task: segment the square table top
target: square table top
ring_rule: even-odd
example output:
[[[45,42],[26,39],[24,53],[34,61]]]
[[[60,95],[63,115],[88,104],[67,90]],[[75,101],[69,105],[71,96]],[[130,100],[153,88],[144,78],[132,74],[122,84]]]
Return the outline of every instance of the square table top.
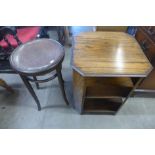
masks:
[[[75,36],[74,35],[73,48],[73,58],[72,67],[83,76],[90,77],[92,76],[97,77],[145,77],[149,74],[152,69],[152,67],[149,61],[144,54],[140,46],[134,37],[133,37],[126,33],[122,32],[85,32]]]

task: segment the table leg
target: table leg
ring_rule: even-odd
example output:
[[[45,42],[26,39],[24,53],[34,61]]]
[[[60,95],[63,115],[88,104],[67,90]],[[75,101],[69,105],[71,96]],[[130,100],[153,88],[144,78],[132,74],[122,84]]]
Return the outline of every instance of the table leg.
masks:
[[[142,81],[143,81],[144,77],[140,78],[139,78],[137,82],[136,82],[134,86],[131,90],[127,96],[124,100],[122,104],[116,113],[118,113],[121,108],[125,103],[127,101],[130,96],[131,98],[131,96],[134,92],[135,89],[139,86]]]
[[[73,95],[74,103],[74,107],[81,115],[83,112],[83,106],[85,97],[86,89],[85,85],[85,81],[84,76],[83,78],[80,74],[73,70]]]

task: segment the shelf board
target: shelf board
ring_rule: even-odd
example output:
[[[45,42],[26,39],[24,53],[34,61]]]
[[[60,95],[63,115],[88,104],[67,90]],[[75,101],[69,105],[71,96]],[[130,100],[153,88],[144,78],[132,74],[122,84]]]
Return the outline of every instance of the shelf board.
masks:
[[[88,79],[87,81],[86,94],[86,98],[90,98],[88,99],[95,98],[115,98],[126,97],[130,91],[133,86],[132,80],[129,78],[97,78],[93,79]]]
[[[101,114],[105,113],[103,114],[115,114],[121,105],[122,105],[123,101],[121,98],[117,98],[113,99],[86,99],[84,103],[84,109],[83,113],[88,113],[92,114],[91,113]]]
[[[125,87],[131,87],[133,86],[133,82],[132,82],[131,78],[125,77],[98,77],[94,78],[86,78],[86,85],[89,86],[93,86],[108,85],[118,86]]]

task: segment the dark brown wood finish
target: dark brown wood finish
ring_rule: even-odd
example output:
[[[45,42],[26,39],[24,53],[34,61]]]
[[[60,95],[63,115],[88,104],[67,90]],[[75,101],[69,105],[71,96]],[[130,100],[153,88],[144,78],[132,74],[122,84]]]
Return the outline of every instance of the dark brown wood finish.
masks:
[[[143,50],[144,54],[146,55],[153,67],[153,69],[148,76],[144,79],[140,85],[135,91],[139,94],[140,92],[147,93],[149,95],[148,93],[150,92],[151,93],[155,93],[155,27],[153,26],[145,26],[141,27],[138,27],[137,34],[136,32],[135,38],[136,38],[140,45]]]
[[[96,26],[96,29],[95,27],[96,31],[113,31],[116,32],[114,31],[122,32],[126,32],[128,27],[126,26]]]
[[[80,113],[98,113],[115,114],[126,101],[133,93],[134,90],[138,85],[141,82],[142,78],[147,76],[152,69],[152,67],[148,60],[142,51],[136,40],[127,34],[122,32],[91,32],[87,33],[82,33],[74,38],[73,57],[73,86],[74,102],[76,110]],[[122,97],[125,97],[125,100],[123,101]]]
[[[85,81],[84,77],[82,76],[77,72],[73,70],[73,88],[74,100],[74,104],[75,110],[76,108],[78,112],[81,113],[83,112],[83,105],[85,97],[86,92],[86,88]]]
[[[13,69],[19,74],[23,81],[25,85],[34,99],[37,105],[39,111],[41,108],[40,102],[31,85],[30,82],[35,82],[35,83],[38,89],[39,87],[39,83],[47,82],[57,77],[59,82],[61,91],[64,99],[67,105],[69,104],[66,95],[64,87],[64,81],[62,77],[61,71],[62,67],[62,63],[65,54],[64,49],[61,44],[60,45],[57,41],[50,39],[37,39],[39,40],[34,40],[30,42],[23,44],[14,50],[10,57],[10,63]],[[48,74],[52,75],[48,78],[42,79],[41,80],[37,79],[38,76],[42,76]]]

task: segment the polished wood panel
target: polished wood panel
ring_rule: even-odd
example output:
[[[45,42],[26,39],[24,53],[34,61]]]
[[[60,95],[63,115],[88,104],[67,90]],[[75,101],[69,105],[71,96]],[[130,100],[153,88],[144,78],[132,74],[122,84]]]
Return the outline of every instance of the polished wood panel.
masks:
[[[146,35],[148,35],[150,39],[152,39],[153,42],[155,42],[155,26],[143,26],[139,28],[143,29],[144,32],[148,34]]]
[[[141,48],[135,39],[127,34],[122,32],[89,32],[85,33],[82,33],[74,37],[73,58],[73,68],[77,71],[83,76],[96,76],[94,77],[101,76],[101,77],[108,76],[115,76],[121,77],[119,76],[136,77],[145,77],[152,69],[152,67],[141,49]]]
[[[155,58],[155,45],[152,40],[142,29],[138,29],[138,32],[137,30],[136,36],[135,36],[139,43],[144,53],[152,64]]]
[[[138,27],[137,33],[136,33],[135,37],[139,43],[139,44],[143,50],[144,54],[146,55],[153,67],[153,69],[147,77],[146,77],[135,91],[136,91],[136,95],[137,93],[139,97],[141,93],[143,97],[144,96],[149,96],[154,93],[155,93],[155,27],[149,26],[144,26],[142,27]]]
[[[96,31],[113,31],[126,32],[127,30],[127,26],[96,26]]]

